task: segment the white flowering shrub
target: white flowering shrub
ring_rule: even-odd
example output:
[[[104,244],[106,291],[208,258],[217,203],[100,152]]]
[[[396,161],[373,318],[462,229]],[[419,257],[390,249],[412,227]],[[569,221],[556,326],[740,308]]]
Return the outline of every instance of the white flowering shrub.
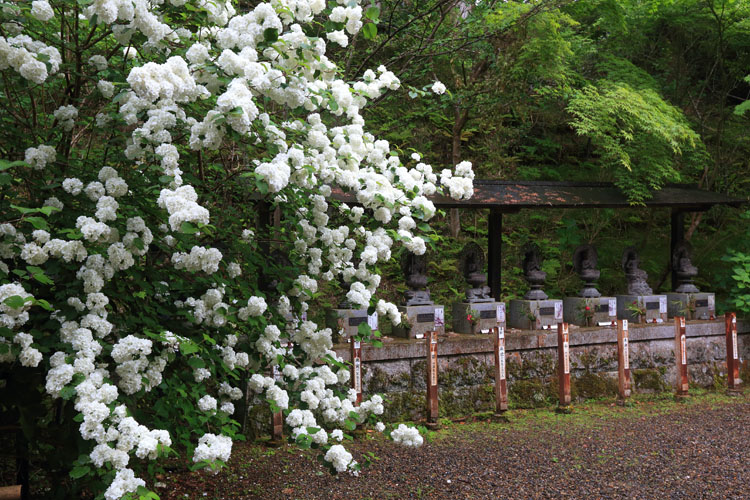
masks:
[[[359,466],[340,443],[346,431],[383,413],[383,399],[376,395],[357,406],[348,385],[349,369],[332,350],[332,332],[305,318],[322,282],[337,280],[347,283],[346,299],[399,322],[396,306],[378,299],[378,264],[390,259],[397,242],[416,254],[425,252],[425,237],[417,233],[436,212],[429,196],[441,190],[457,199],[471,196],[473,174],[469,163],[438,174],[417,155],[405,159],[368,133],[360,110],[384,92],[399,89],[399,80],[384,67],[365,71],[357,81],[342,81],[329,49],[346,46],[360,30],[372,39],[377,8],[363,10],[356,1],[274,0],[243,11],[227,0],[37,0],[0,3],[0,68],[3,91],[0,138],[0,372],[6,383],[0,387],[3,420],[20,422],[29,441],[73,479],[110,500],[142,491],[155,460],[173,453],[185,454],[198,466],[226,463],[249,406],[261,404],[283,413],[288,435],[302,446],[316,447],[335,471],[356,471]],[[332,191],[352,193],[357,202],[355,207],[333,201]],[[422,442],[412,431],[397,431],[394,436],[411,447]],[[281,226],[267,224],[274,210],[280,214]]]

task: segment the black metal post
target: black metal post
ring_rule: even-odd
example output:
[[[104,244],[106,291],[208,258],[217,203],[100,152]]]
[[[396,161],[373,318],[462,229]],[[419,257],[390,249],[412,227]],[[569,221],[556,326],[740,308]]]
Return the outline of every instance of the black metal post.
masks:
[[[502,212],[491,208],[488,220],[488,281],[491,291],[492,298],[497,301],[501,301],[502,287],[502,273],[501,269],[502,257]]]
[[[684,239],[684,212],[672,208],[671,217],[671,229],[670,252],[668,257],[669,269],[672,269],[672,255],[674,254],[675,247]],[[671,270],[671,286],[670,290],[675,290],[678,282],[675,272]]]

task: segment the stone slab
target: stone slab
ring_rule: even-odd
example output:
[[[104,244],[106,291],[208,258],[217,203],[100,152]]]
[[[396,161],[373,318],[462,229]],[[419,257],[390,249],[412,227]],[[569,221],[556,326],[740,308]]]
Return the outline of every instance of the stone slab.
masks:
[[[537,330],[543,327],[553,327],[558,323],[563,321],[563,301],[557,299],[535,300],[530,300],[514,299],[509,302],[509,306],[507,322],[510,328],[516,328],[524,330]]]
[[[344,340],[358,333],[359,324],[366,323],[370,325],[371,330],[378,330],[378,315],[376,311],[372,315],[368,315],[367,309],[332,309],[327,312],[326,317],[326,326],[332,329],[333,332],[334,342]]]
[[[418,339],[423,338],[425,333],[429,331],[436,330],[440,336],[445,334],[445,308],[441,305],[419,305],[415,306],[398,306],[400,314],[407,317],[412,327],[406,329],[403,324],[393,327],[393,335],[397,337],[413,339]]]
[[[564,321],[570,324],[581,326],[596,326],[600,323],[610,323],[617,319],[617,299],[613,297],[581,298],[583,297],[566,297],[563,299]],[[590,323],[586,324],[585,320],[584,309],[587,305],[593,312]]]
[[[715,315],[715,294],[706,292],[690,293],[679,293],[674,292],[667,293],[668,307],[668,317],[672,318],[676,316],[685,316],[689,319],[697,319],[706,320]],[[687,308],[687,304],[692,302],[695,310],[691,318]]]
[[[668,300],[666,295],[649,295],[645,296],[627,295],[616,295],[617,303],[617,317],[620,319],[626,319],[632,323],[640,323],[639,318],[637,314],[628,310],[628,306],[634,302],[646,308],[645,322],[649,324],[659,320],[666,322],[668,318]]]
[[[501,302],[487,302],[477,303],[455,302],[452,307],[452,323],[454,332],[463,334],[480,333],[486,334],[490,332],[490,329],[500,326],[505,327],[505,304]],[[480,318],[476,324],[472,324],[466,317],[473,312]]]

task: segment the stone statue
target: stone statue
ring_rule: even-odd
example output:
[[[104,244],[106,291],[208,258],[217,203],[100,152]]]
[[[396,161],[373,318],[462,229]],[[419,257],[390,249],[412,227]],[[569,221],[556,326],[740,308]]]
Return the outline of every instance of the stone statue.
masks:
[[[470,303],[485,302],[490,302],[493,300],[490,295],[490,288],[486,286],[487,280],[487,276],[483,271],[485,261],[483,250],[476,243],[470,242],[464,246],[459,262],[459,269],[470,286],[465,292],[465,301]]]
[[[530,284],[531,288],[525,295],[523,299],[530,300],[545,300],[549,297],[543,292],[542,288],[546,280],[546,272],[541,270],[541,266],[542,260],[540,255],[539,248],[535,245],[528,245],[525,249],[525,254],[522,265],[526,281]]]
[[[639,269],[639,258],[637,252],[633,246],[624,251],[622,259],[622,267],[628,282],[628,294],[637,296],[652,295],[653,293],[647,282],[648,274],[643,270]]]
[[[409,288],[405,293],[405,305],[409,306],[422,305],[433,305],[433,301],[430,300],[430,293],[427,287],[427,278],[426,274],[427,262],[424,255],[417,255],[407,251],[402,259],[402,271],[406,279],[406,283]]]
[[[691,263],[691,247],[689,243],[683,240],[676,246],[672,255],[672,268],[678,280],[678,285],[674,290],[679,293],[698,293],[699,289],[694,285],[693,281],[699,270]]]
[[[580,291],[580,296],[586,298],[596,298],[602,295],[596,288],[596,282],[600,275],[600,271],[596,269],[598,258],[596,249],[591,245],[582,245],[575,249],[573,257],[573,263],[574,269],[584,283],[584,288]]]

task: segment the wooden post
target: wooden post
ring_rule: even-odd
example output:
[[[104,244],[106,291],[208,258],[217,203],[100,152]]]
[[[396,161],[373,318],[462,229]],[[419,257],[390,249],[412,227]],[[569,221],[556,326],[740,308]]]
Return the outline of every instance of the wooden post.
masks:
[[[350,343],[351,349],[351,360],[352,364],[351,373],[351,386],[356,392],[356,398],[355,405],[358,406],[362,403],[362,382],[361,359],[362,355],[361,342],[352,338]]]
[[[619,397],[623,401],[631,395],[630,364],[628,320],[617,320],[618,361]]]
[[[675,347],[674,349],[676,361],[676,395],[680,397],[688,395],[688,369],[687,360],[686,337],[686,330],[685,317],[681,316],[674,317],[675,325]]]
[[[559,406],[564,407],[569,406],[571,402],[570,381],[569,341],[568,323],[558,323],[558,368],[559,390]]]
[[[430,331],[425,334],[427,349],[427,367],[426,371],[427,379],[427,423],[436,424],[438,419],[438,370],[437,331]]]
[[[732,392],[738,392],[741,381],[739,375],[739,350],[737,332],[736,313],[732,312],[725,313],[727,357],[727,376],[728,390]]]
[[[272,441],[276,443],[280,443],[283,438],[283,427],[284,417],[282,411],[279,411],[272,414]],[[272,368],[272,378],[275,380],[279,380],[281,376],[278,365],[274,365]]]
[[[501,268],[502,256],[502,212],[491,208],[488,220],[488,280],[491,291],[491,295],[495,301],[500,301],[502,293],[502,276]]]
[[[508,410],[506,368],[505,343],[505,336],[504,327],[500,326],[494,329],[495,337],[494,346],[495,368],[495,385],[496,407],[496,414],[500,414]]]

